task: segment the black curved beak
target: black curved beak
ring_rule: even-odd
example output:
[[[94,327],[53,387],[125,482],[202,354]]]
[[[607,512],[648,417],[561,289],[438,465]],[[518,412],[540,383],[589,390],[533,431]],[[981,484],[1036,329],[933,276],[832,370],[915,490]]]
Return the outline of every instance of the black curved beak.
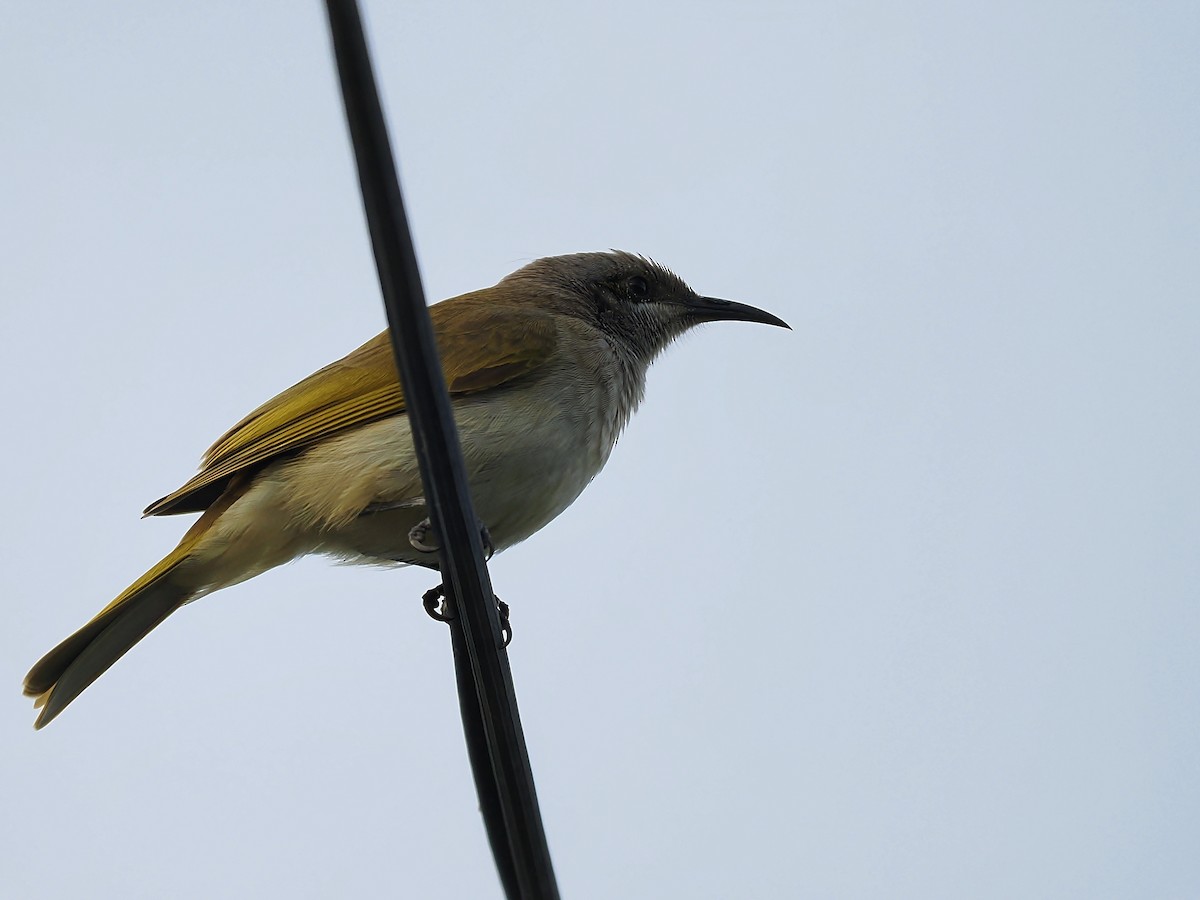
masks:
[[[746,321],[781,327],[791,330],[789,325],[781,319],[765,311],[749,305],[717,298],[696,296],[686,301],[684,305],[689,315],[697,322],[734,321]]]

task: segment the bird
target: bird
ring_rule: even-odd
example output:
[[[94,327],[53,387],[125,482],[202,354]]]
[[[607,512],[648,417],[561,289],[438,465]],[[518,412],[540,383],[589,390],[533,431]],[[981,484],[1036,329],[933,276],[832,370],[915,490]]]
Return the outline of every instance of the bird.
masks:
[[[48,724],[125,653],[181,606],[307,554],[322,554],[356,564],[438,566],[403,394],[387,330],[253,410],[211,445],[196,476],[144,510],[148,516],[200,513],[177,547],[34,665],[24,680],[24,693],[35,699],[37,729]],[[647,257],[616,250],[537,258],[492,286],[435,303],[429,310],[477,515],[495,553],[525,540],[563,512],[603,468],[619,436],[642,400],[649,365],[675,339],[698,324],[719,321],[743,321],[790,328],[782,319],[750,305],[698,295],[679,276]]]

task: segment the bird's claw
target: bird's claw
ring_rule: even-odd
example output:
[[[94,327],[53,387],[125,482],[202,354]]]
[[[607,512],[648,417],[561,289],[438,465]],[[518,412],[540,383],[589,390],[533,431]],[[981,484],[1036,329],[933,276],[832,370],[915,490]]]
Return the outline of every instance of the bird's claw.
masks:
[[[496,602],[499,616],[502,640],[505,648],[509,646],[513,637],[513,631],[510,619],[510,609],[508,605],[497,597],[493,595],[494,602]]]
[[[446,622],[456,617],[456,613],[446,601],[446,592],[443,584],[439,584],[422,595],[423,605],[428,615],[437,621]],[[494,596],[500,620],[501,632],[504,647],[509,647],[513,637],[513,631],[510,620],[510,607],[505,602]]]
[[[427,517],[409,530],[409,544],[418,551],[426,553],[437,553],[441,545],[437,543],[431,519]]]
[[[444,622],[448,621],[454,617],[449,605],[443,602],[445,598],[445,591],[443,583],[438,585],[424,593],[422,597],[423,605],[428,615],[436,621]]]
[[[428,553],[437,553],[440,549],[440,545],[437,541],[437,536],[430,518],[426,517],[409,531],[409,542],[412,547],[421,552]],[[485,561],[490,561],[495,551],[487,526],[483,522],[478,522],[484,554]]]

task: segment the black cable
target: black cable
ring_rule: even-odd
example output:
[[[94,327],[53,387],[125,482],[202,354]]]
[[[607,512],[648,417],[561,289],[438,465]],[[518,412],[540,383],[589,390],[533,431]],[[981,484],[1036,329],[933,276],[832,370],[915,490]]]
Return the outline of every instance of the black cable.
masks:
[[[440,538],[440,565],[449,609],[464,727],[482,809],[505,890],[510,898],[559,898],[537,800],[499,620],[453,418],[426,305],[393,158],[356,0],[325,0],[350,134],[353,142],[364,206],[423,482],[427,510]]]
[[[512,855],[497,785],[491,769],[491,761],[464,630],[458,620],[449,621],[461,714],[468,753],[484,823],[500,879],[508,898],[522,898],[519,880]]]

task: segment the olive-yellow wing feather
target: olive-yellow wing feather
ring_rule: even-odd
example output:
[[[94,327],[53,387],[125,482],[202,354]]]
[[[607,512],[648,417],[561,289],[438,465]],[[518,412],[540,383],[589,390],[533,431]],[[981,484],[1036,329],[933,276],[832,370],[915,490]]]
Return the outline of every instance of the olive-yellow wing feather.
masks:
[[[339,361],[332,363],[258,407],[219,439],[205,454],[200,472],[176,491],[148,506],[145,515],[164,515],[205,510],[218,498],[234,475],[254,470],[344,430],[405,412],[405,403],[394,360],[388,332],[383,332]],[[461,296],[435,305],[430,310],[446,383],[452,396],[485,391],[531,373],[553,354],[557,334],[552,317],[527,307],[510,306],[486,297],[490,290]]]

